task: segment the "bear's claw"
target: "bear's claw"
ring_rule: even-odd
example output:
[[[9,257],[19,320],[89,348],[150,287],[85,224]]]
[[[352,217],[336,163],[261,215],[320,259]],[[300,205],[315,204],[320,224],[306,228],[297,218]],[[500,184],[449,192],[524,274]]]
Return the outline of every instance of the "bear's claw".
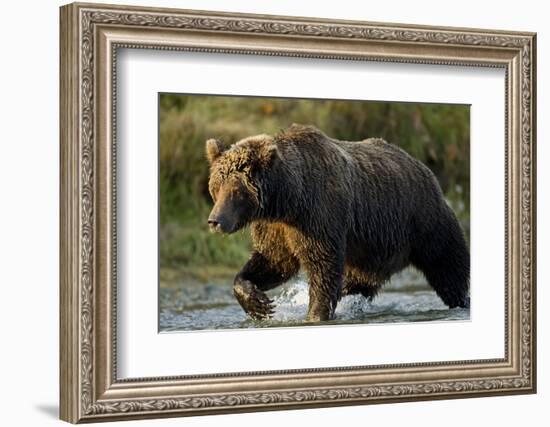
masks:
[[[246,313],[254,320],[262,320],[269,319],[274,313],[274,301],[267,296],[266,294],[250,281],[244,280],[235,284],[233,289],[236,297],[239,303]]]

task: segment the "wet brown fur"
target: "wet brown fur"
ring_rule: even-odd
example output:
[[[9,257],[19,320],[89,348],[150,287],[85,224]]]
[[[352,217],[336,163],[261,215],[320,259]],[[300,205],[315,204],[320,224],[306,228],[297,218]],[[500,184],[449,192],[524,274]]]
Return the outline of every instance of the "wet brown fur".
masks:
[[[249,260],[235,278],[235,295],[247,313],[254,318],[266,318],[273,312],[272,303],[263,292],[286,282],[302,268],[308,273],[310,298],[307,319],[311,321],[332,319],[338,301],[342,295],[359,293],[368,298],[374,297],[381,286],[395,273],[412,264],[425,274],[430,284],[449,307],[468,305],[469,269],[469,253],[459,223],[444,198],[436,178],[427,167],[396,146],[379,139],[351,142],[334,140],[312,126],[294,125],[274,136],[260,135],[242,140],[227,149],[217,140],[207,141],[207,154],[211,167],[209,189],[215,203],[211,217],[222,221],[227,233],[251,225],[253,251]]]

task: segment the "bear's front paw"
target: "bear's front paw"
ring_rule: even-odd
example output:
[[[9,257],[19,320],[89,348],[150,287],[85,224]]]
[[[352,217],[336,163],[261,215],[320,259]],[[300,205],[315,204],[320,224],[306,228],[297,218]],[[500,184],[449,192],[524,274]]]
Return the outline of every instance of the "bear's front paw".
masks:
[[[266,294],[250,281],[244,280],[235,283],[233,290],[236,297],[239,303],[246,313],[254,320],[262,320],[269,319],[274,312],[274,302]]]

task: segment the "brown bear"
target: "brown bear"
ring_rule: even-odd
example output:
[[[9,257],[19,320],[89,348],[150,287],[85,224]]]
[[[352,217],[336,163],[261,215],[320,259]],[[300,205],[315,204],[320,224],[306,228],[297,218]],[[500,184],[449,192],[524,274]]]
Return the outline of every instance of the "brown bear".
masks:
[[[289,280],[303,267],[309,278],[309,303],[306,321],[332,320],[338,300],[344,295],[361,294],[371,300],[383,284],[395,273],[410,265],[422,271],[443,302],[450,307],[465,307],[469,305],[469,251],[457,218],[446,202],[435,175],[423,164],[396,146],[376,138],[353,142],[332,139],[313,126],[294,125],[274,136],[259,135],[246,138],[226,148],[217,138],[206,141],[206,152],[210,167],[209,191],[215,203],[207,222],[214,232],[232,233],[250,224],[254,249],[249,260],[234,279],[234,293],[245,312],[254,319],[266,319],[274,312],[273,302],[265,293]]]

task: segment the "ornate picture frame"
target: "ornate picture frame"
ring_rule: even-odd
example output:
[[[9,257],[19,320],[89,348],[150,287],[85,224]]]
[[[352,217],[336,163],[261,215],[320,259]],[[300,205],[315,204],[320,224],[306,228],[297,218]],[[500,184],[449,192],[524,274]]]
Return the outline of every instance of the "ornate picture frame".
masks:
[[[329,406],[528,393],[536,392],[536,148],[535,144],[536,34],[530,33],[314,19],[76,3],[61,7],[60,72],[61,201],[60,208],[60,417],[71,423]],[[506,139],[505,283],[505,358],[498,359],[369,366],[300,369],[283,371],[129,379],[117,380],[116,335],[116,164],[116,64],[118,48],[185,51],[405,63],[495,67],[505,69]]]

